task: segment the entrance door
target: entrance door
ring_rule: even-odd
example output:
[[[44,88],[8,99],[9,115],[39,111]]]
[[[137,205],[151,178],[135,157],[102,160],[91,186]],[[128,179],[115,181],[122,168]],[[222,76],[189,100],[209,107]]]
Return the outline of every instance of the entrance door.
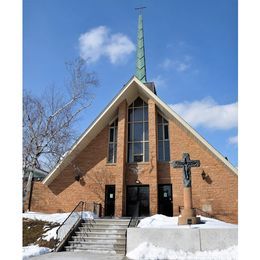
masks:
[[[161,214],[168,216],[173,216],[173,212],[172,197],[172,185],[170,184],[159,184],[158,187],[158,213]]]
[[[127,216],[135,217],[144,216],[149,216],[150,213],[149,208],[149,187],[150,186],[147,185],[143,186],[127,186],[127,200],[126,198],[127,204]]]
[[[114,216],[115,208],[115,185],[106,185],[105,188],[105,216]]]

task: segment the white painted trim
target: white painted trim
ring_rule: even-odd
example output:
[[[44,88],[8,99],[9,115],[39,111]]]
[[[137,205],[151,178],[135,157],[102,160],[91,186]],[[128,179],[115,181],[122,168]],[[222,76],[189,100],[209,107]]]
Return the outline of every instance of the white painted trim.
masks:
[[[203,144],[218,158],[229,168],[236,174],[238,174],[237,168],[236,168],[227,160],[212,146],[200,135],[182,118],[175,112],[156,95],[134,76],[129,80],[129,81],[106,107],[86,130],[79,138],[72,147],[66,154],[65,156],[55,167],[45,178],[43,181],[43,184],[49,185],[58,175],[61,167],[66,161],[70,159],[70,158],[76,150],[76,149],[80,144],[91,132],[94,127],[97,126],[100,121],[105,117],[107,113],[116,103],[127,91],[129,87],[135,82],[137,87],[141,88],[142,92],[150,98],[154,100],[159,108],[165,111],[178,121],[190,132]]]

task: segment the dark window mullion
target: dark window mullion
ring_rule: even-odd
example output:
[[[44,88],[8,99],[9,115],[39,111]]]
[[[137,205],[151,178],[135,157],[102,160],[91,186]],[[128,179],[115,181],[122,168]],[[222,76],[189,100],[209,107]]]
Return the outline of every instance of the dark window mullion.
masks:
[[[163,146],[163,159],[165,162],[165,133],[164,129],[165,131],[164,126],[164,121],[163,119],[162,128],[162,132]]]
[[[113,154],[112,158],[112,162],[115,163],[115,143],[113,141],[113,149],[112,156]]]
[[[116,133],[116,128],[114,125],[114,130],[113,143],[113,163],[115,163],[115,143],[116,137],[115,139]]]
[[[131,152],[132,150],[131,155],[131,161],[134,162],[134,142],[132,142],[131,145]]]
[[[142,137],[143,151],[143,161],[145,161],[145,146],[144,142],[145,138],[145,131],[144,116],[144,101],[143,103],[142,111],[143,115],[143,120],[142,124],[143,126]]]

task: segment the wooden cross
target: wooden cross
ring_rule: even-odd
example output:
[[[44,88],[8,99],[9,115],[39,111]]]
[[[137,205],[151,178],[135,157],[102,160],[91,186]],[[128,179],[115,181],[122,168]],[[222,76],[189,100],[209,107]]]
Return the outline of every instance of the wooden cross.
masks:
[[[185,187],[191,187],[191,167],[199,167],[200,165],[200,161],[198,160],[190,160],[190,155],[187,153],[183,153],[183,157],[181,161],[171,161],[173,168],[183,168],[183,183]]]

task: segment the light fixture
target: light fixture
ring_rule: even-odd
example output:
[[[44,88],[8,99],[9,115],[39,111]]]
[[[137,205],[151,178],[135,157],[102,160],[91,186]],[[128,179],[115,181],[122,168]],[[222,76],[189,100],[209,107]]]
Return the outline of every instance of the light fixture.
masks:
[[[205,180],[207,176],[207,175],[204,171],[204,169],[201,174],[203,180]]]
[[[136,182],[136,184],[140,184],[140,181],[138,179],[134,182]]]
[[[80,181],[81,176],[78,174],[75,176],[75,180],[77,181]]]

